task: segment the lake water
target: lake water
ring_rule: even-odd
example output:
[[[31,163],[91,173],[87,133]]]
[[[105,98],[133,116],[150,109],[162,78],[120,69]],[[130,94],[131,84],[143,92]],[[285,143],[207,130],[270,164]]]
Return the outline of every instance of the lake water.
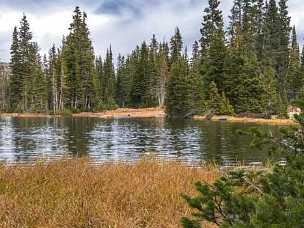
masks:
[[[238,135],[237,130],[244,130],[255,126],[251,125],[226,123],[216,123],[199,121],[177,122],[168,122],[163,119],[133,119],[105,120],[93,118],[36,118],[30,119],[0,118],[0,163],[29,163],[41,159],[50,160],[80,156],[88,156],[93,162],[100,163],[110,161],[135,161],[146,155],[151,154],[169,160],[181,160],[195,165],[210,161],[214,161],[223,166],[230,165],[240,162],[248,164],[267,160],[267,153],[250,147],[250,137]],[[278,132],[278,127],[268,126],[257,126],[264,129]]]

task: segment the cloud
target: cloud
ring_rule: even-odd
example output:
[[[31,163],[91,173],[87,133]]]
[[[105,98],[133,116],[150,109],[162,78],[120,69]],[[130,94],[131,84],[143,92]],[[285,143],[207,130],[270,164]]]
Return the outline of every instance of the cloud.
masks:
[[[112,45],[115,56],[119,53],[123,54],[127,54],[138,44],[144,40],[150,40],[154,33],[160,41],[167,40],[170,38],[176,26],[179,26],[183,35],[185,45],[190,49],[194,40],[199,39],[199,32],[201,25],[202,13],[207,4],[207,0],[172,0],[168,1],[158,0],[58,0],[0,0],[0,60],[9,61],[9,49],[11,41],[11,34],[15,25],[19,26],[19,21],[24,13],[28,16],[35,41],[37,41],[41,49],[41,53],[47,53],[52,44],[60,45],[63,35],[67,35],[69,24],[71,23],[73,11],[76,5],[80,6],[82,10],[86,11],[88,15],[88,23],[96,54],[103,55],[108,47]],[[298,33],[302,34],[304,30],[300,23],[304,18],[302,14],[304,7],[301,0],[292,0],[290,3],[290,11],[293,19],[292,23],[297,25]],[[226,23],[232,4],[232,0],[222,0],[222,8],[224,13]]]

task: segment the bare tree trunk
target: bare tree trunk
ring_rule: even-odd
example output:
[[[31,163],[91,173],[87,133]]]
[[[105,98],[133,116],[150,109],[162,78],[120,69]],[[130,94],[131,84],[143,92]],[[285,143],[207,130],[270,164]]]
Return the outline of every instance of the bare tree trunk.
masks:
[[[52,91],[53,97],[52,95],[53,99],[53,113],[55,114],[57,111],[57,104],[58,106],[57,97],[56,85],[55,80],[55,69],[53,69],[52,80]]]
[[[61,61],[61,68],[60,83],[60,100],[59,105],[62,112],[64,108],[64,103],[63,98],[64,100],[63,94],[64,78],[64,72],[63,65],[63,61]]]

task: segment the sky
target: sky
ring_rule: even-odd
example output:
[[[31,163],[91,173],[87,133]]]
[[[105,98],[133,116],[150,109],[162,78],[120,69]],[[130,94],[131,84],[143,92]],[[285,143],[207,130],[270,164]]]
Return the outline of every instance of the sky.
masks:
[[[72,20],[72,14],[75,6],[80,6],[82,11],[85,11],[88,15],[88,23],[96,54],[104,56],[107,48],[111,45],[115,56],[120,53],[124,55],[129,53],[138,44],[144,40],[150,40],[154,33],[160,41],[168,40],[173,34],[177,25],[180,29],[183,36],[185,45],[191,50],[192,43],[200,37],[201,17],[202,19],[203,10],[207,5],[208,0],[171,0],[167,1],[161,0],[0,0],[0,61],[8,62],[10,58],[9,51],[11,40],[11,36],[14,26],[18,26],[21,18],[24,13],[28,17],[35,41],[39,44],[41,54],[48,53],[49,48],[54,44],[59,46],[64,35],[68,34],[68,28]],[[304,16],[304,5],[303,0],[289,0],[290,13],[292,17],[292,24],[296,25],[299,35],[299,41],[302,43],[304,32]],[[222,0],[221,8],[223,11],[226,23],[232,4],[232,0]]]

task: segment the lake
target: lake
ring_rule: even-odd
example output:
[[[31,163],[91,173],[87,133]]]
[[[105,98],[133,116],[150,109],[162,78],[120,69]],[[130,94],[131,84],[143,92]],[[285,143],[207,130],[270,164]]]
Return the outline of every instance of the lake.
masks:
[[[264,161],[268,158],[267,152],[255,149],[250,147],[250,138],[238,134],[237,130],[243,130],[253,127],[278,132],[279,128],[274,126],[256,126],[251,124],[219,123],[202,121],[170,122],[160,118],[146,119],[128,119],[106,120],[94,118],[37,118],[22,119],[8,117],[0,119],[0,162],[9,164],[16,163],[31,163],[40,159],[49,160],[85,156],[89,157],[92,162],[99,163],[117,161],[124,161],[133,162],[148,154],[168,160],[180,160],[195,165],[201,164],[207,161],[214,161],[223,166],[233,165],[240,162],[247,164]]]

